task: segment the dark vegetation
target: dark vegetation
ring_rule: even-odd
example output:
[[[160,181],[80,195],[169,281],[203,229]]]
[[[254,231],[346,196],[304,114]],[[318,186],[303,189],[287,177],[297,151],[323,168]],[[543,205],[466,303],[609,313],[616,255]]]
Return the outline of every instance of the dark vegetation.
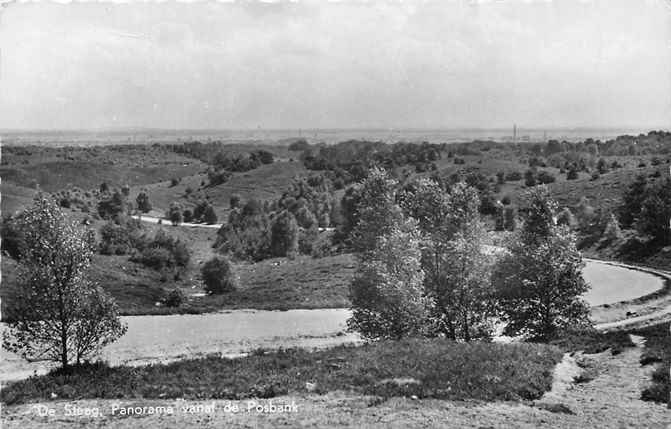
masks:
[[[232,266],[229,261],[223,258],[213,258],[206,262],[201,268],[201,276],[202,276],[206,291],[212,294],[220,294],[234,291],[236,288],[237,279]]]
[[[0,397],[4,403],[13,404],[36,400],[52,400],[52,392],[60,399],[109,398],[119,399],[144,398],[222,399],[269,398],[290,393],[306,392],[306,383],[313,383],[317,393],[341,390],[382,397],[417,395],[423,398],[497,400],[532,400],[538,398],[551,387],[553,366],[561,360],[562,354],[556,347],[533,344],[505,344],[484,343],[460,344],[445,340],[404,340],[400,342],[382,342],[359,347],[341,346],[322,351],[311,352],[298,349],[290,349],[273,352],[258,351],[245,358],[229,359],[214,357],[134,368],[128,367],[111,368],[103,364],[84,365],[71,372],[56,371],[12,384],[1,391]]]
[[[663,323],[636,331],[634,334],[644,336],[646,339],[645,348],[641,357],[641,364],[646,365],[652,364],[657,366],[652,375],[652,380],[651,385],[642,392],[642,399],[662,403],[668,403],[671,393],[671,381],[669,377],[671,369],[671,332],[669,323]]]

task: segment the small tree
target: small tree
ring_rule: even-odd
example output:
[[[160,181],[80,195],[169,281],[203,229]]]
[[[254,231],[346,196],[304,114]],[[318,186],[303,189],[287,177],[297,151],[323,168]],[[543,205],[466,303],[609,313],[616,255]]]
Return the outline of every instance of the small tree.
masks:
[[[504,229],[508,231],[515,231],[517,228],[517,212],[516,208],[511,206],[504,207]]]
[[[4,347],[29,359],[41,358],[57,361],[65,368],[93,356],[100,348],[116,340],[125,333],[126,328],[120,321],[116,304],[104,291],[89,281],[87,275],[95,245],[92,232],[81,229],[76,223],[69,221],[53,201],[39,196],[34,205],[26,210],[20,219],[26,245],[24,250],[17,282],[20,292],[11,308],[8,330],[3,337]]]
[[[571,210],[566,206],[558,215],[557,220],[557,224],[566,226],[570,228],[575,228],[578,224],[576,219]]]
[[[671,178],[667,180],[650,187],[646,190],[645,197],[641,204],[641,208],[639,218],[636,223],[637,230],[645,234],[649,234],[658,242],[663,244],[667,243],[671,243]]]
[[[201,275],[205,284],[206,291],[211,294],[220,294],[230,292],[236,290],[237,280],[230,262],[226,258],[215,257],[206,262],[201,269]]]
[[[352,316],[347,323],[350,330],[358,332],[364,337],[370,339],[390,338],[395,339],[422,334],[426,330],[428,302],[424,296],[423,289],[424,273],[421,268],[420,236],[415,222],[408,221],[401,225],[392,226],[389,232],[378,239],[377,244],[373,250],[365,254],[350,286],[350,297],[352,304]]]
[[[214,209],[211,205],[208,204],[205,208],[203,215],[203,221],[208,224],[216,224],[218,220],[218,218]]]
[[[289,256],[297,253],[298,249],[299,228],[295,218],[289,211],[283,211],[274,221],[271,228],[271,251],[274,256]]]
[[[622,232],[620,228],[619,223],[616,217],[612,214],[610,214],[609,218],[603,233],[603,238],[609,242],[616,241],[622,238]]]
[[[140,192],[136,198],[137,207],[140,212],[142,213],[146,213],[152,210],[152,206],[147,193],[144,189],[143,191]]]
[[[630,227],[636,220],[639,216],[642,208],[643,201],[645,198],[648,184],[645,175],[638,175],[634,181],[629,185],[622,198],[622,204],[619,209],[619,218],[623,227]]]
[[[177,202],[172,202],[165,216],[171,221],[171,223],[175,226],[179,225],[183,221],[183,217],[182,208],[181,204]]]
[[[241,199],[240,195],[236,194],[232,194],[230,197],[229,202],[230,208],[231,210],[236,208],[240,207],[241,203]]]

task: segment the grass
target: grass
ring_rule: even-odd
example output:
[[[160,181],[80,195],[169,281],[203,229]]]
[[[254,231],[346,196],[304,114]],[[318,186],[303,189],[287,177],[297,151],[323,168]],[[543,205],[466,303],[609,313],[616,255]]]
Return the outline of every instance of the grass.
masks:
[[[600,353],[610,349],[613,355],[621,353],[626,348],[635,346],[628,333],[623,331],[601,332],[594,329],[586,329],[582,330],[573,331],[563,334],[561,337],[550,342],[550,344],[554,345],[566,352],[582,351],[587,354],[591,354]]]
[[[205,253],[208,249],[195,249],[190,269],[177,281],[170,279],[161,283],[161,274],[138,263],[129,261],[128,256],[95,255],[89,276],[115,298],[123,315],[197,314],[229,309],[281,310],[349,307],[348,286],[355,268],[353,256],[346,254],[315,259],[308,256],[300,256],[295,259],[277,258],[254,264],[239,265],[236,269],[240,279],[237,291],[221,295],[191,296],[195,293],[204,293],[199,273],[200,265],[206,260]],[[7,320],[7,310],[15,293],[17,263],[9,257],[2,257],[3,286],[0,290],[3,320]],[[173,288],[181,288],[188,300],[179,307],[156,306]],[[167,230],[186,240],[188,233],[184,228],[176,228]],[[209,243],[197,235],[208,233],[202,229],[195,232],[191,239],[201,243]]]
[[[259,352],[243,358],[229,359],[214,357],[141,367],[109,367],[103,364],[86,365],[69,373],[57,370],[43,376],[36,376],[9,385],[0,392],[0,399],[7,404],[21,403],[34,400],[51,400],[54,393],[58,399],[110,398],[118,399],[157,398],[212,399],[242,399],[252,397],[267,398],[285,394],[312,391],[319,393],[340,390],[385,397],[416,395],[420,397],[459,400],[472,399],[489,401],[500,400],[534,400],[551,388],[553,368],[562,359],[562,352],[557,347],[535,344],[458,343],[442,339],[426,340],[418,339],[375,343],[359,346],[340,346],[326,350],[312,352],[299,349],[290,349],[267,353]]]
[[[651,385],[643,390],[641,397],[644,400],[662,403],[668,403],[671,393],[671,382],[669,377],[669,373],[671,369],[671,336],[669,323],[663,323],[633,332],[634,334],[644,336],[646,339],[645,347],[641,357],[641,365],[653,364],[658,365],[652,374]]]
[[[136,186],[131,190],[130,199],[134,200],[136,196],[142,189],[146,189],[154,208],[163,211],[168,208],[171,202],[179,200],[185,207],[194,206],[199,202],[206,199],[212,204],[220,220],[225,220],[229,210],[230,197],[234,194],[239,194],[244,202],[253,198],[261,201],[278,199],[288,188],[293,178],[297,175],[303,175],[308,173],[301,162],[277,161],[271,164],[263,165],[253,170],[233,173],[232,177],[225,183],[213,187],[207,186],[209,181],[206,174],[199,173],[182,177],[179,183],[175,186],[171,186],[170,181],[166,181],[147,185]],[[191,193],[186,193],[190,187]]]

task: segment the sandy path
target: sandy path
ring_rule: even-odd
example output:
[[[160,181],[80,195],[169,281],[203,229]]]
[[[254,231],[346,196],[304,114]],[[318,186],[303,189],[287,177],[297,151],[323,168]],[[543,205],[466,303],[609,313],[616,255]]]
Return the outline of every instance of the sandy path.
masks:
[[[253,409],[247,412],[247,401],[232,401],[241,408],[238,412],[224,412],[225,401],[217,401],[215,411],[190,414],[182,411],[180,406],[198,404],[211,404],[211,401],[197,402],[173,401],[129,401],[93,400],[70,403],[80,407],[99,407],[104,417],[64,417],[65,402],[45,403],[55,410],[56,417],[36,417],[33,405],[7,406],[3,411],[4,427],[11,428],[35,427],[39,428],[76,427],[151,428],[213,427],[244,428],[305,427],[398,428],[433,427],[456,428],[651,428],[669,429],[671,423],[671,414],[665,405],[640,401],[640,391],[647,385],[652,367],[640,367],[641,337],[636,337],[638,347],[627,349],[615,357],[609,352],[589,356],[592,366],[597,372],[596,378],[584,384],[566,384],[548,393],[538,404],[563,404],[573,413],[553,413],[532,404],[460,402],[395,398],[374,406],[373,398],[338,392],[321,395],[286,396],[272,399],[274,405],[296,403],[297,411],[271,414],[257,412]],[[111,416],[113,404],[124,406],[143,405],[173,406],[175,411],[172,415],[148,415],[129,417]],[[270,400],[259,400],[260,404],[267,405]]]

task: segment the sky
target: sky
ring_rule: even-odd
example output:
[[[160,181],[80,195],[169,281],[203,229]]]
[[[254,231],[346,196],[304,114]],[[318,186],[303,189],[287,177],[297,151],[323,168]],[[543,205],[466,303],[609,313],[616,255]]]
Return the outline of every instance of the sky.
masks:
[[[178,3],[5,3],[0,19],[0,128],[51,129],[83,129],[117,127],[142,127],[175,129],[450,128],[546,127],[671,128],[671,0],[546,0],[477,1],[296,2]]]

